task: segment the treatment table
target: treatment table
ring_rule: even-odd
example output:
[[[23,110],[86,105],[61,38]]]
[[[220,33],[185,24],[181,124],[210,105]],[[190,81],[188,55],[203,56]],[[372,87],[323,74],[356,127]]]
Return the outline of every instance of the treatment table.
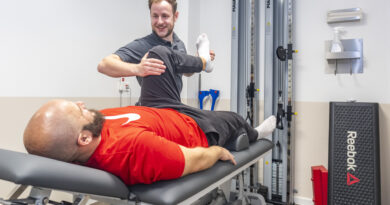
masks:
[[[261,139],[249,145],[247,138],[243,137],[243,140],[239,137],[237,141],[229,145],[228,149],[233,150],[232,152],[238,165],[235,166],[229,162],[218,161],[214,166],[209,169],[183,177],[178,179],[166,181],[160,181],[149,185],[141,184],[131,186],[127,186],[117,177],[107,172],[87,167],[29,154],[0,149],[0,179],[12,182],[18,186],[10,193],[10,197],[6,199],[0,199],[0,204],[63,204],[70,204],[67,202],[54,202],[49,199],[52,190],[61,191],[73,194],[74,198],[73,204],[83,204],[86,200],[90,199],[111,204],[195,204],[201,198],[208,193],[223,185],[229,184],[231,179],[250,166],[256,163],[265,154],[272,149],[273,143],[266,139]],[[18,199],[19,195],[28,187],[32,187],[28,199]]]

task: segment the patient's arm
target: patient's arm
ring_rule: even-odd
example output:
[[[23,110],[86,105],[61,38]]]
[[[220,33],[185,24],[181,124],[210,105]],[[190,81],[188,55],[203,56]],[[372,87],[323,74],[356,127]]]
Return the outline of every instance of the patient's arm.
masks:
[[[201,171],[209,168],[215,164],[218,160],[222,160],[225,161],[230,160],[235,166],[236,162],[234,159],[234,157],[229,151],[222,147],[218,146],[213,146],[206,148],[202,147],[188,148],[181,146],[180,145],[181,150],[183,153],[185,160],[185,165],[184,170],[182,176],[184,176],[192,173]]]

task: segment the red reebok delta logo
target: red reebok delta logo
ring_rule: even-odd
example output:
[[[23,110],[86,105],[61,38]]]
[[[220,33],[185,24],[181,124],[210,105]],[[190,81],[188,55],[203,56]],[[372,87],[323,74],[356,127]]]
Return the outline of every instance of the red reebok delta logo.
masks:
[[[353,175],[348,172],[347,173],[347,185],[350,186],[353,184],[354,184],[360,181],[360,179],[359,179]]]

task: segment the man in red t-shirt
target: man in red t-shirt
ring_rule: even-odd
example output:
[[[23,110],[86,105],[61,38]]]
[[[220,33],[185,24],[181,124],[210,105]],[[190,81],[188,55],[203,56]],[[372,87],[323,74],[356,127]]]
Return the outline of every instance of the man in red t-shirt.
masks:
[[[105,117],[106,121],[101,132],[101,141],[93,154],[84,165],[105,170],[119,176],[126,184],[149,183],[160,180],[164,180],[178,178],[183,175],[185,164],[184,152],[180,149],[199,147],[208,147],[208,143],[204,134],[199,128],[193,119],[176,111],[168,109],[161,109],[136,106],[117,108],[103,110],[101,111]]]
[[[152,108],[140,106],[134,106],[106,109],[100,112],[86,109],[83,103],[63,100],[52,100],[40,108],[31,119],[24,133],[24,143],[28,152],[34,154],[69,162],[77,163],[107,171],[119,177],[128,185],[140,183],[148,184],[156,181],[174,179],[195,172],[210,168],[217,160],[228,160],[235,164],[234,158],[229,151],[219,145],[209,146],[206,136],[193,119],[188,116],[171,109]],[[258,127],[260,132],[265,129]]]
[[[83,103],[63,100],[52,100],[45,104],[33,115],[24,132],[24,144],[28,152],[34,154],[69,162],[73,162],[100,169],[105,170],[118,176],[128,185],[140,183],[150,183],[160,180],[172,179],[209,168],[218,160],[230,161],[235,164],[234,156],[222,146],[240,134],[246,133],[251,142],[268,135],[273,131],[276,125],[276,121],[273,115],[256,128],[250,127],[242,117],[235,113],[224,111],[205,111],[190,107],[180,102],[180,93],[176,89],[172,73],[193,70],[204,70],[207,65],[205,58],[185,55],[164,47],[154,47],[150,52],[149,56],[162,60],[167,68],[165,73],[160,76],[151,76],[144,78],[141,90],[140,102],[142,106],[133,106],[121,108],[113,108],[100,111],[86,109]]]

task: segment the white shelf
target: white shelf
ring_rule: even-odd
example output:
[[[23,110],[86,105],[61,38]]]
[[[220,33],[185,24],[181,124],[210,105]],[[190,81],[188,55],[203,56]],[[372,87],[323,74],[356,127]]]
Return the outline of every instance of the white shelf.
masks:
[[[333,52],[327,52],[326,54],[326,58],[327,60],[340,59],[358,59],[362,57],[360,51],[347,51],[343,52],[337,52],[331,53]]]

